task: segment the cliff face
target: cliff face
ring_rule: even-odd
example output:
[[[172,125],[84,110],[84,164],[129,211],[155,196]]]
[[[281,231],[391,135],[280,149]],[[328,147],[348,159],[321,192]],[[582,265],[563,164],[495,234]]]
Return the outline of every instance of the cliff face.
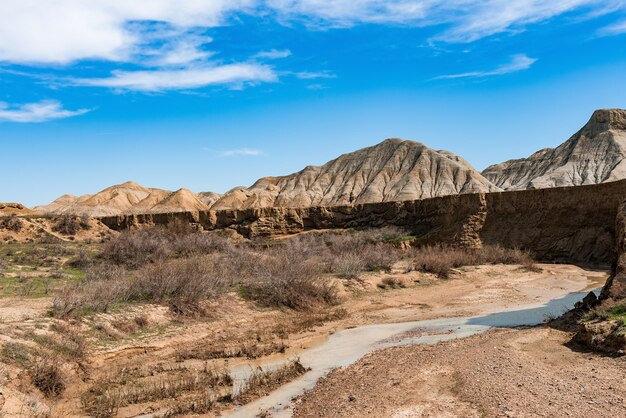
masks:
[[[626,180],[599,185],[494,193],[484,193],[456,195],[420,200],[325,207],[293,208],[269,208],[119,216],[100,218],[103,223],[115,231],[145,225],[162,225],[178,219],[199,224],[206,230],[230,228],[247,237],[281,235],[317,229],[373,227],[394,225],[406,228],[418,237],[417,244],[441,242],[469,246],[479,246],[485,244],[498,244],[508,247],[518,247],[532,251],[539,259],[552,261],[594,263],[610,265],[615,259],[615,222],[620,202],[626,198]]]
[[[231,190],[213,204],[212,210],[270,207],[295,207],[328,206],[393,201],[404,201],[456,194],[499,191],[463,159],[447,151],[435,151],[418,142],[395,139],[388,139],[377,145],[346,154],[321,166],[310,166],[297,173],[286,176],[262,178],[249,188],[242,187]]]
[[[506,190],[517,190],[595,184],[618,180],[626,178],[626,110],[609,109],[595,111],[589,122],[578,132],[563,144],[554,149],[543,149],[524,159],[511,160],[500,164],[493,165],[484,170],[482,174],[495,185]]]

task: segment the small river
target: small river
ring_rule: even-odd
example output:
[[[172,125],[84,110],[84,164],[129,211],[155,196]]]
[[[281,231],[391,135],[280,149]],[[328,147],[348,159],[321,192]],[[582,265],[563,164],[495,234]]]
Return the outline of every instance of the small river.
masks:
[[[422,344],[431,344],[481,333],[493,328],[531,326],[543,323],[547,318],[558,316],[571,308],[589,292],[575,292],[541,305],[526,306],[480,316],[470,317],[447,318],[398,323],[367,325],[339,331],[329,336],[323,344],[303,351],[299,356],[301,364],[310,370],[302,376],[282,386],[267,396],[229,412],[226,416],[234,418],[252,418],[262,411],[267,410],[275,417],[288,417],[292,415],[291,400],[314,387],[317,381],[335,368],[347,366],[355,362],[368,353],[376,350],[391,347]],[[251,374],[251,366],[236,366],[232,371],[236,389]],[[270,370],[286,363],[288,359],[261,364],[263,370]],[[595,289],[596,294],[601,289]]]

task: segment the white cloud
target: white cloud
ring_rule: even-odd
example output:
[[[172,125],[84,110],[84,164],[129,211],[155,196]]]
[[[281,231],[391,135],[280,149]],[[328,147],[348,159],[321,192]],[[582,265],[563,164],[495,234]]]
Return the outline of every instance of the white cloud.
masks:
[[[245,156],[259,156],[264,154],[264,152],[260,150],[256,149],[246,148],[239,148],[237,149],[233,149],[227,150],[220,152],[220,156],[222,157]]]
[[[231,13],[247,10],[256,0],[87,0],[56,0],[52,1],[30,0],[1,0],[0,5],[0,61],[24,63],[67,64],[81,59],[129,60],[144,40],[141,30],[137,30],[137,22],[162,22],[179,29],[198,27],[213,27],[222,23]]]
[[[626,20],[624,20],[608,26],[603,28],[599,31],[599,34],[603,36],[610,36],[624,34],[626,33]]]
[[[160,91],[190,89],[213,85],[229,85],[238,86],[263,82],[272,82],[277,81],[277,75],[270,66],[248,63],[242,64],[232,64],[217,66],[195,67],[171,70],[121,71],[114,71],[111,77],[103,78],[93,78],[71,79],[70,83],[77,86],[106,87],[115,89],[148,92],[156,92]]]
[[[337,0],[332,1],[318,0],[267,0],[268,6],[286,18],[296,19],[300,18],[309,20],[310,23],[324,24],[332,26],[347,27],[362,23],[407,23],[426,18],[432,5],[444,0],[437,1],[425,0],[420,1],[410,0]]]
[[[309,26],[348,27],[360,24],[400,24],[416,26],[440,26],[445,29],[433,39],[448,42],[469,42],[499,33],[522,30],[528,25],[544,21],[575,10],[585,9],[590,17],[624,8],[624,0],[332,0],[54,0],[0,0],[0,62],[63,65],[86,59],[135,62],[152,47],[149,43],[156,38],[165,43],[163,64],[174,64],[200,60],[209,57],[193,40],[184,39],[189,33],[236,21],[233,17],[242,13],[254,16],[272,16],[283,22],[294,20]],[[273,51],[276,58],[282,51]]]
[[[299,72],[295,73],[296,78],[305,79],[334,78],[336,78],[336,75],[326,71],[322,72]]]
[[[48,101],[43,101],[34,103],[30,103],[18,105],[10,105],[0,101],[0,122],[17,122],[22,123],[39,122],[43,122],[51,120],[67,118],[84,114],[90,111],[89,109],[82,109],[73,111],[64,109],[61,103],[57,101],[52,100]]]
[[[386,0],[337,0],[333,1],[319,0],[268,0],[267,2],[279,15],[282,19],[303,21],[307,24],[316,26],[347,27],[366,23],[389,24],[399,24],[417,26],[444,25],[448,28],[435,37],[435,41],[456,42],[470,42],[496,34],[523,30],[528,25],[545,21],[566,13],[585,8],[589,11],[588,17],[592,18],[624,8],[624,0]]]
[[[263,59],[277,59],[286,58],[292,55],[291,51],[287,49],[288,50],[281,50],[271,49],[273,50],[266,51],[262,51],[254,55],[254,58]]]
[[[529,69],[538,59],[527,57],[529,56],[523,54],[513,55],[510,62],[502,65],[492,70],[468,72],[464,73],[438,76],[433,80],[468,78],[479,78],[484,77],[497,76]]]

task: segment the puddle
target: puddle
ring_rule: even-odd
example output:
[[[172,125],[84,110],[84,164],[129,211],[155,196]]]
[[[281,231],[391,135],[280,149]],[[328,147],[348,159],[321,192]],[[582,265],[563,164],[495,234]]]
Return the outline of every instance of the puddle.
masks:
[[[570,309],[589,292],[575,292],[541,305],[535,305],[472,317],[446,318],[398,323],[369,325],[343,330],[329,336],[325,343],[302,352],[299,357],[301,363],[311,371],[266,396],[232,411],[224,416],[235,418],[247,418],[254,417],[262,411],[267,410],[275,417],[291,417],[291,400],[314,386],[319,379],[338,367],[345,367],[355,362],[371,351],[390,347],[423,344],[432,344],[447,340],[466,337],[483,332],[495,327],[510,327],[540,325],[547,317],[559,315]],[[232,370],[236,390],[251,373],[251,366],[236,366]],[[261,364],[264,370],[279,367],[288,360],[282,359]],[[595,292],[599,294],[600,288],[595,288]]]

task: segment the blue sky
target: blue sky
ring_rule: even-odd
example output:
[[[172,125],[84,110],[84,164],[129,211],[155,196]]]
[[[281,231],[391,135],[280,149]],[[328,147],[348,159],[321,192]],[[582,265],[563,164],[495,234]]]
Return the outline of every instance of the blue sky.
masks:
[[[418,140],[436,149],[446,149],[461,155],[479,169],[507,159],[526,156],[541,148],[559,145],[584,124],[595,108],[626,107],[626,1],[613,0],[394,0],[188,0],[90,0],[3,0],[0,4],[0,138],[3,174],[0,184],[0,201],[17,201],[29,205],[46,204],[63,193],[85,194],[131,179],[149,187],[223,192],[237,185],[248,185],[261,176],[286,174],[391,137]]]

